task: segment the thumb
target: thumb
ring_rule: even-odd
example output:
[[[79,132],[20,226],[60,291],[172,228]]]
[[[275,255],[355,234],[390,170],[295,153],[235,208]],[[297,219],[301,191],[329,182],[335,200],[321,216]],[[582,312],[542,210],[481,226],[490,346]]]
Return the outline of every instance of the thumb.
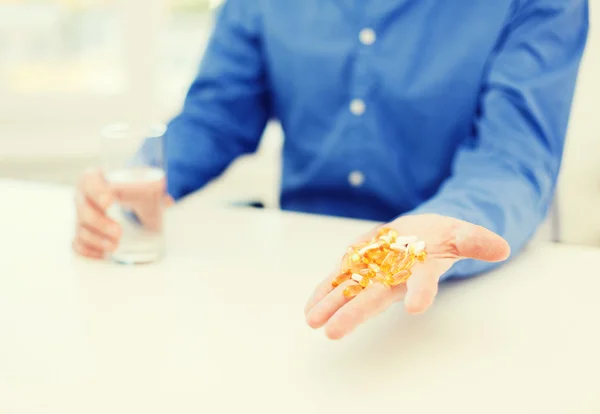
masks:
[[[497,262],[506,260],[510,254],[510,247],[507,241],[497,234],[481,226],[466,222],[462,222],[462,224],[458,227],[455,239],[455,244],[457,253],[460,258],[467,258],[490,262]]]

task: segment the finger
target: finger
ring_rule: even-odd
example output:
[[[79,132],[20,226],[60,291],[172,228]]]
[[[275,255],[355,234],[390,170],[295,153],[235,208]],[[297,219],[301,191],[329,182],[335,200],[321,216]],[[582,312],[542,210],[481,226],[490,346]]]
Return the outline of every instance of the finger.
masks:
[[[105,211],[115,200],[115,196],[113,192],[100,171],[95,170],[85,173],[78,187],[81,194],[102,211]]]
[[[331,291],[329,294],[313,306],[306,316],[306,318],[308,325],[315,329],[317,329],[325,325],[330,318],[343,306],[348,302],[352,300],[352,298],[347,298],[343,293],[344,289],[349,286],[358,284],[354,280],[349,280],[344,282]]]
[[[408,313],[413,314],[418,314],[426,311],[433,303],[438,291],[439,279],[444,270],[429,270],[415,269],[411,277],[407,280],[406,285],[407,291],[404,301],[404,305]]]
[[[78,242],[88,247],[99,251],[108,252],[114,251],[117,247],[117,243],[113,240],[104,237],[85,227],[80,226],[77,231],[77,235],[76,235]]]
[[[334,271],[329,274],[327,278],[326,278],[318,284],[313,293],[307,302],[304,310],[306,317],[313,307],[322,300],[328,295],[335,289],[332,283],[335,278],[339,275],[339,266]]]
[[[391,288],[379,283],[374,283],[357,295],[353,300],[342,307],[330,318],[325,327],[325,331],[328,338],[336,340],[340,339],[354,331],[358,326],[367,320],[389,308],[393,303],[402,299],[406,292],[406,285],[399,285]]]
[[[173,206],[175,203],[174,199],[169,195],[167,193],[164,198],[164,204],[166,208]]]
[[[335,270],[329,274],[329,276],[322,281],[317,287],[307,302],[304,309],[305,315],[309,315],[308,314],[312,308],[330,293],[333,291],[332,281],[339,275],[339,266],[337,266]],[[362,235],[356,239],[354,243],[358,243],[364,240],[371,239],[377,232],[381,226],[377,226],[368,232]]]
[[[330,293],[332,292],[334,288],[332,284],[333,279],[338,275],[338,271],[334,271],[317,286],[312,295],[307,302],[305,306],[305,316],[308,316],[308,314],[314,306],[318,303]]]
[[[469,258],[491,262],[496,262],[506,260],[510,254],[510,246],[502,237],[491,231],[483,227],[466,222],[462,222],[457,229],[454,243],[457,255],[462,258]]]
[[[131,202],[135,203],[150,197],[148,196],[154,197],[159,196],[164,197],[166,189],[166,182],[163,178],[162,180],[150,181],[115,182],[111,184],[111,188],[121,202]]]
[[[85,257],[96,259],[101,259],[104,257],[104,253],[100,251],[84,245],[76,240],[72,244],[73,250],[78,254]]]
[[[87,199],[82,199],[78,202],[77,209],[79,227],[85,227],[106,238],[113,241],[118,241],[121,235],[121,228],[119,224],[113,220],[109,218],[102,212],[89,203]]]
[[[165,206],[165,202],[169,202],[165,193],[164,180],[159,182],[131,183],[121,183],[112,186],[121,205],[133,211],[141,223],[149,230],[158,231],[162,226],[162,216]]]
[[[156,193],[154,194],[150,193],[145,199],[141,199],[136,203],[130,205],[129,207],[133,210],[144,227],[153,231],[159,231],[162,226],[162,220],[164,208],[164,195]]]

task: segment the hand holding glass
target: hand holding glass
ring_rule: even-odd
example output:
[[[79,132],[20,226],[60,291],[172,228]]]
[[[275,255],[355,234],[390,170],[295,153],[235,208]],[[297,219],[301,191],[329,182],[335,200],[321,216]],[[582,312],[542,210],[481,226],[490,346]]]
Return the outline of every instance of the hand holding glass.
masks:
[[[132,264],[153,262],[161,257],[164,251],[163,219],[166,195],[166,186],[165,171],[163,167],[162,140],[165,130],[164,125],[145,126],[125,124],[112,124],[102,130],[102,171],[104,179],[112,191],[115,201],[106,211],[108,217],[121,225],[121,237],[117,247],[111,254],[112,259],[120,263]]]

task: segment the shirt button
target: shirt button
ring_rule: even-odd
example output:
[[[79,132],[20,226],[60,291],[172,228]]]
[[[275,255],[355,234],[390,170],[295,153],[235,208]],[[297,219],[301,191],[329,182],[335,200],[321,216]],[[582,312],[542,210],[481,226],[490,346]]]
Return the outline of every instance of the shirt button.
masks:
[[[360,171],[356,170],[357,171],[353,171],[349,174],[348,179],[349,183],[354,187],[361,187],[365,180],[365,178],[364,174]]]
[[[350,105],[350,109],[351,113],[357,116],[363,115],[366,109],[366,106],[364,101],[360,99],[355,99],[351,101]]]
[[[367,28],[365,28],[361,30],[359,34],[359,38],[360,42],[364,45],[369,46],[375,43],[376,39],[376,34],[373,29]]]

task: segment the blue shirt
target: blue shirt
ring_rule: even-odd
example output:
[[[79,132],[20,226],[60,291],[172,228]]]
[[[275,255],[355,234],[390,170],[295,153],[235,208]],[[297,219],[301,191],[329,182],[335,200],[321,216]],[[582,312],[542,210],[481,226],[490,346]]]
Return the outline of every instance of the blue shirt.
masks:
[[[588,34],[588,0],[369,0],[228,0],[222,7],[198,75],[190,89],[181,112],[169,125],[165,145],[169,193],[177,199],[197,190],[224,171],[236,157],[256,150],[267,122],[277,118],[285,133],[280,205],[285,210],[386,221],[404,214],[437,213],[479,224],[503,236],[516,253],[525,245],[546,215],[554,193],[578,69]],[[489,269],[494,265],[469,260],[458,263],[447,276],[466,277]]]

